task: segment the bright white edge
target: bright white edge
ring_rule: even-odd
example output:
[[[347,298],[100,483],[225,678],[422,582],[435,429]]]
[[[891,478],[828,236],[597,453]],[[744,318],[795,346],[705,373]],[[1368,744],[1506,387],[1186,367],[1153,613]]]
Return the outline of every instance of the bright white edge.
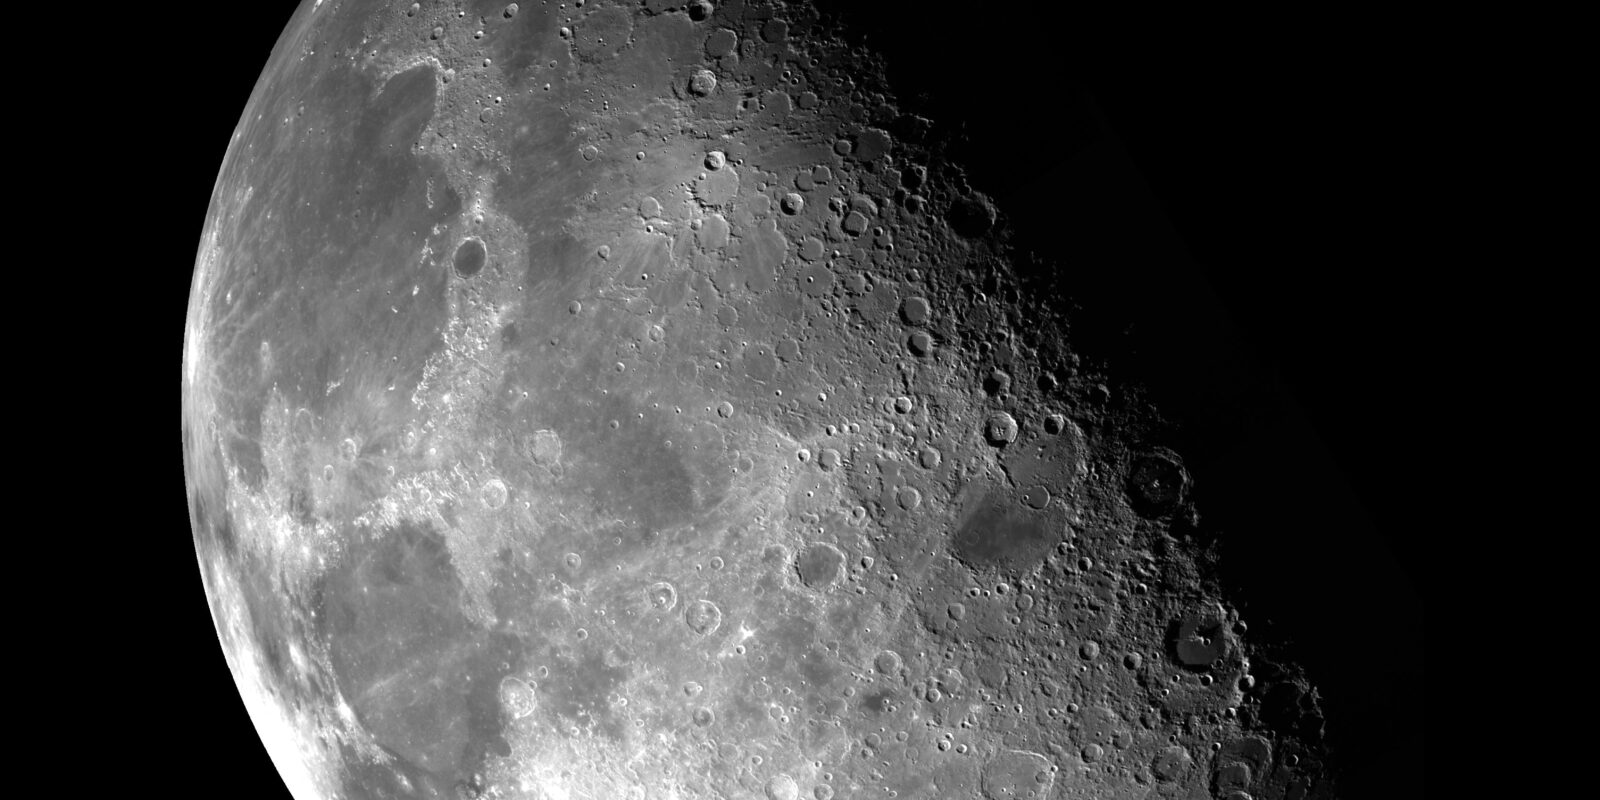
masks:
[[[259,653],[252,647],[253,633],[240,587],[226,569],[205,561],[202,556],[202,574],[206,577],[207,589],[213,600],[213,613],[219,640],[239,692],[259,737],[283,782],[297,800],[333,800],[339,795],[331,778],[339,772],[328,752],[317,746],[320,738],[315,720],[297,713],[285,704],[268,684]]]
[[[240,695],[259,737],[285,786],[296,800],[336,800],[340,795],[333,778],[339,771],[330,752],[316,745],[322,737],[315,722],[286,705],[268,683],[260,655],[251,644],[254,638],[241,588],[212,555],[197,548],[197,553],[219,641]],[[197,256],[187,312],[183,358],[185,425],[203,419],[209,408],[208,343],[206,339],[206,311],[211,308],[220,258],[220,229],[227,225],[228,211],[241,207],[243,198],[226,198],[223,182],[227,164],[234,159],[266,76],[264,71],[237,124],[213,190],[214,199]],[[190,428],[197,439],[206,436],[206,426],[202,424]],[[302,19],[298,34],[303,34],[308,20]],[[313,0],[312,11],[323,5],[321,0]],[[247,198],[249,187],[240,187]]]

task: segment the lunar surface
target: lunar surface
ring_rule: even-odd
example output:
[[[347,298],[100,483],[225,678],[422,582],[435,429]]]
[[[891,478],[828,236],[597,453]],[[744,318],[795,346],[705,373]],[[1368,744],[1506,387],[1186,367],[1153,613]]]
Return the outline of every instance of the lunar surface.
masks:
[[[485,3],[310,1],[298,10],[257,83],[218,176],[194,271],[183,353],[183,445],[195,550],[220,643],[263,745],[297,799],[718,800],[1167,798],[1229,800],[1336,797],[1336,751],[1326,746],[1322,695],[1302,667],[1266,655],[1236,603],[1210,576],[1186,454],[1162,441],[1159,409],[1074,345],[1068,304],[1017,288],[1009,214],[944,153],[938,122],[904,110],[874,53],[843,40],[811,5],[740,0]]]

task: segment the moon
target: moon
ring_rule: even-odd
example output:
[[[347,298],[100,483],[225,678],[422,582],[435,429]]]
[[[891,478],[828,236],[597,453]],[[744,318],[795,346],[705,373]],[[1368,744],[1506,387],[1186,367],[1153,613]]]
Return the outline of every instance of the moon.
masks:
[[[986,798],[990,800],[1338,797],[1343,765],[1319,678],[1265,633],[1222,578],[1192,441],[1142,377],[1127,373],[1073,293],[1074,269],[1033,251],[1039,211],[1007,205],[963,156],[956,121],[930,117],[894,83],[892,61],[849,36],[848,17],[805,3],[761,0],[456,4],[309,0],[296,11],[255,85],[216,179],[193,272],[183,346],[183,447],[190,520],[204,595],[239,696],[286,789],[297,799]]]

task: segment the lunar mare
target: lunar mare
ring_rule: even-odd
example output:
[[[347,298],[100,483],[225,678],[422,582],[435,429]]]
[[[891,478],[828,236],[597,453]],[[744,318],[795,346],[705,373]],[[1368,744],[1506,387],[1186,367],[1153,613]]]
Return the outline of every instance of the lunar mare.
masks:
[[[259,80],[217,180],[195,268],[184,344],[183,443],[196,555],[224,653],[274,763],[297,798],[1131,798],[1332,797],[1317,691],[1297,667],[1259,656],[1235,608],[1205,581],[1202,555],[1172,527],[1198,524],[1183,456],[1140,433],[1154,415],[1108,373],[1072,354],[1064,316],[1049,299],[1015,296],[1005,213],[944,156],[936,124],[902,108],[871,53],[845,43],[807,3],[596,1],[562,4],[304,3]]]

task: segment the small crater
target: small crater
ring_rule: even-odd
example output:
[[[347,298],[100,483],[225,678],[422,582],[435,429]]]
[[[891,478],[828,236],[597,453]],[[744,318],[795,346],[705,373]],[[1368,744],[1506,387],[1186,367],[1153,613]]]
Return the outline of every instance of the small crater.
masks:
[[[528,436],[525,442],[525,449],[529,457],[533,462],[542,466],[551,466],[560,460],[563,448],[559,437],[554,431],[542,429],[534,432]]]
[[[710,95],[716,88],[718,82],[715,74],[706,69],[701,69],[693,73],[688,84],[689,91],[696,96],[703,97]]]
[[[1158,517],[1167,515],[1175,511],[1182,502],[1189,486],[1189,476],[1176,455],[1167,450],[1158,450],[1139,457],[1129,471],[1127,489],[1129,500],[1135,511],[1146,517]]]
[[[1049,797],[1052,789],[1056,771],[1050,759],[1038,753],[1016,750],[1006,750],[997,754],[984,766],[981,776],[981,787],[984,797],[990,800],[1043,800]]]
[[[788,22],[778,18],[771,18],[762,26],[761,35],[766,42],[774,44],[781,43],[788,39]]]
[[[984,433],[986,438],[992,445],[1003,446],[1015,442],[1018,435],[1018,424],[1013,416],[1005,412],[999,412],[990,416],[985,423]]]
[[[768,780],[764,788],[765,797],[769,800],[797,800],[799,796],[799,786],[792,777],[786,774],[778,774]]]
[[[946,215],[946,221],[954,232],[964,238],[977,238],[987,233],[994,225],[996,218],[995,208],[982,196],[969,196],[961,198],[954,202]]]
[[[983,379],[983,387],[986,393],[992,397],[1004,394],[1010,390],[1011,378],[1009,374],[1002,370],[994,369]]]
[[[705,44],[705,53],[712,58],[721,58],[732,53],[737,45],[737,36],[734,31],[726,29],[717,29],[707,36]]]
[[[454,256],[454,269],[461,278],[470,278],[479,273],[482,269],[486,261],[486,248],[482,241],[474,237],[466,239],[458,247]]]
[[[672,610],[677,602],[677,591],[670,583],[663,581],[657,581],[646,588],[646,597],[652,609],[659,612],[666,612]]]
[[[690,603],[686,608],[684,616],[686,625],[696,634],[702,636],[708,636],[716,631],[720,626],[722,619],[722,611],[715,603],[709,600],[701,599]]]
[[[1157,754],[1152,763],[1152,772],[1158,780],[1165,782],[1175,781],[1183,775],[1192,763],[1192,757],[1186,749],[1179,745],[1170,745]]]
[[[504,506],[508,498],[508,490],[506,485],[500,478],[492,478],[484,483],[480,490],[480,497],[485,506],[492,510],[498,510]]]
[[[810,589],[825,589],[836,583],[841,578],[845,555],[834,545],[823,543],[814,543],[801,550],[797,555],[795,561],[796,571],[802,583]]]
[[[1229,634],[1225,627],[1226,615],[1223,609],[1215,603],[1207,603],[1196,609],[1192,610],[1170,628],[1171,653],[1180,664],[1193,670],[1205,670],[1227,655],[1229,647]]]
[[[874,659],[874,668],[881,674],[892,676],[897,675],[904,662],[899,654],[891,650],[883,650]]]
[[[922,297],[912,297],[907,299],[902,303],[901,315],[905,322],[915,325],[920,325],[927,321],[931,314],[931,307],[929,301]]]
[[[915,487],[909,486],[903,486],[898,489],[896,493],[896,499],[898,504],[903,510],[910,511],[914,511],[918,509],[922,502],[922,494],[920,490]]]
[[[508,676],[500,682],[499,694],[502,706],[508,716],[514,719],[521,719],[531,715],[536,710],[536,699],[533,688],[527,683],[516,677]]]
[[[1051,499],[1051,494],[1047,488],[1042,486],[1034,486],[1027,489],[1023,496],[1024,503],[1029,507],[1038,510],[1046,508],[1049,504]]]

